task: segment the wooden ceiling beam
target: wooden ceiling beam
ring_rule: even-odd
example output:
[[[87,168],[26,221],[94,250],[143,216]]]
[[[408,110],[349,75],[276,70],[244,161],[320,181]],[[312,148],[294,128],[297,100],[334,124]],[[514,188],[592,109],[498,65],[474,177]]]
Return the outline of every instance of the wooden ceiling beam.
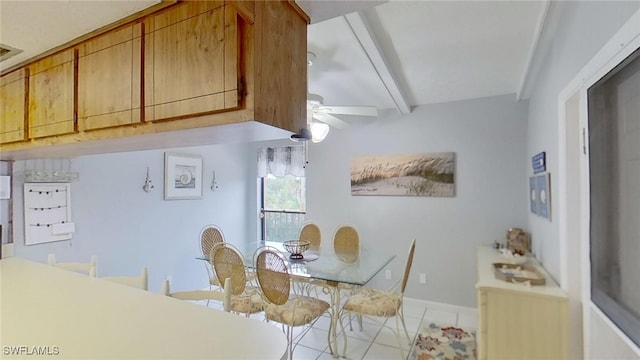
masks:
[[[355,12],[350,14],[344,15],[348,25],[358,41],[385,87],[395,104],[397,110],[402,114],[407,114],[411,113],[411,107],[404,92],[400,86],[390,66],[387,61],[383,51],[381,49],[375,36],[368,23],[364,14],[360,12]]]

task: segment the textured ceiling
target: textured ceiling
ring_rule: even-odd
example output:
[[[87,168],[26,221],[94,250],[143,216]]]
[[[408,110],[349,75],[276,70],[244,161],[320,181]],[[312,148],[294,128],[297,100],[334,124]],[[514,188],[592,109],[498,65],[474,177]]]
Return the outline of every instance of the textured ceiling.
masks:
[[[70,1],[55,0],[51,1],[9,0],[0,0],[0,43],[23,50],[23,52],[0,63],[0,69],[5,69],[72,40],[78,37],[161,2],[157,0],[116,1]]]
[[[544,3],[540,1],[391,1],[360,10],[360,17],[369,25],[369,32],[386,62],[388,70],[392,73],[408,104],[412,106],[505,94],[517,93],[526,71],[530,52],[534,45]],[[394,103],[380,77],[350,26],[349,17],[340,16],[312,23],[308,31],[308,49],[318,56],[309,71],[310,76],[309,91],[324,96],[325,104],[344,105],[374,105],[381,109],[394,108]]]
[[[372,105],[382,109],[398,108],[398,95],[410,106],[506,94],[517,93],[527,70],[527,61],[534,45],[545,1],[344,1],[298,0],[299,5],[308,12],[313,21],[308,30],[308,50],[316,54],[316,58],[309,70],[309,91],[321,95],[326,105]],[[157,3],[159,1],[15,1],[1,0],[0,5],[0,43],[25,50],[21,54],[0,63],[0,67],[4,69],[105,25]],[[354,30],[353,16],[365,23],[369,40],[379,54],[373,57],[361,32]],[[374,66],[376,56],[383,58],[384,72]]]

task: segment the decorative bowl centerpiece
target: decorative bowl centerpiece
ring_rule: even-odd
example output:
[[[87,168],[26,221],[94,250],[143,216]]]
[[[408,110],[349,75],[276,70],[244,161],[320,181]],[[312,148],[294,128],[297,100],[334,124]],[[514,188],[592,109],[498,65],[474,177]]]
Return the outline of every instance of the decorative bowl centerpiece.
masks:
[[[303,253],[309,249],[311,243],[307,240],[289,240],[282,243],[284,247],[290,254],[290,259],[296,260],[303,259]]]
[[[506,249],[500,249],[499,251],[501,254],[501,261],[510,264],[517,265],[521,265],[526,263],[529,259],[528,253],[518,253],[517,251],[513,251]]]

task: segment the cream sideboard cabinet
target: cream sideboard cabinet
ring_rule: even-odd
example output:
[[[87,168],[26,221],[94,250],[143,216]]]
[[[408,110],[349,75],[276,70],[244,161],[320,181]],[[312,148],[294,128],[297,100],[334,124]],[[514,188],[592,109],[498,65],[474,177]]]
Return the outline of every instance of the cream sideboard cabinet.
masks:
[[[497,279],[494,275],[493,263],[501,262],[500,254],[494,249],[489,247],[479,247],[477,253],[478,281],[476,285],[477,293],[479,324],[478,322],[478,360],[523,359],[568,359],[568,298],[539,263],[533,259],[529,260],[526,265],[536,267],[545,277],[545,285],[533,286],[510,283]]]

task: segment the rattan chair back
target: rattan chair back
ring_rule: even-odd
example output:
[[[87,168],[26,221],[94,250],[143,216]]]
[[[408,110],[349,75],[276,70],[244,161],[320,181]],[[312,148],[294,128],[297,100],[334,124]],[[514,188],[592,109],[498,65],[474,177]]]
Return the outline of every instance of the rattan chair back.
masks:
[[[282,305],[288,302],[290,291],[290,276],[288,270],[286,259],[276,250],[268,249],[260,250],[256,258],[256,271],[259,284],[265,298],[271,303],[277,305]]]
[[[338,227],[334,235],[334,252],[342,261],[349,262],[355,262],[359,256],[360,246],[359,236],[357,231],[354,227],[346,225]]]
[[[203,256],[209,256],[212,249],[215,244],[224,242],[224,236],[220,228],[215,225],[206,225],[202,230],[200,236],[201,247]]]
[[[245,269],[245,265],[242,257],[239,251],[229,244],[223,244],[225,245],[214,246],[211,251],[210,256],[215,272],[220,284],[224,284],[227,278],[231,279],[231,295],[240,295],[245,291],[247,279]]]
[[[299,236],[299,240],[306,240],[310,242],[310,249],[314,249],[316,250],[320,248],[321,242],[321,234],[319,226],[311,222],[307,222],[302,225]]]
[[[404,275],[402,281],[401,287],[400,289],[402,294],[404,294],[408,280],[413,261],[414,254],[415,250],[415,244],[416,240],[414,239],[413,238],[410,248],[407,260],[405,267]]]

